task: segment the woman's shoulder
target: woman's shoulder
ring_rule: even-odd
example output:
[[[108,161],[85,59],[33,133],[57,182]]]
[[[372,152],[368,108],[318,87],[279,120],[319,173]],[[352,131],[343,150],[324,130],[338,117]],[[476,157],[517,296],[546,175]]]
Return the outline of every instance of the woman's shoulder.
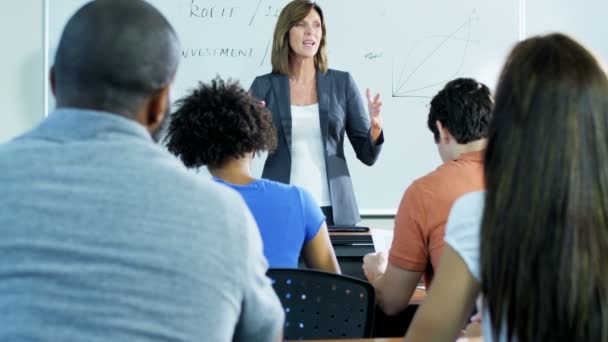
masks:
[[[341,70],[333,69],[328,69],[324,76],[327,78],[333,80],[333,82],[339,86],[349,88],[356,87],[354,80],[350,73],[351,72]]]
[[[332,69],[330,68],[326,71],[325,75],[329,77],[341,79],[347,79],[350,75],[350,73],[346,71],[336,69]]]
[[[257,87],[264,86],[264,85],[269,86],[271,81],[272,73],[267,73],[269,74],[260,75],[255,77],[252,83],[251,88]]]
[[[259,99],[264,99],[271,87],[271,81],[270,74],[264,74],[266,75],[257,76],[252,83],[249,90],[253,96]]]
[[[256,76],[255,78],[256,82],[258,80],[268,80],[272,78],[275,74],[271,72],[265,74]]]
[[[281,74],[275,73],[267,73],[267,74],[256,76],[254,80],[251,85],[250,89],[256,97],[263,97],[272,86],[273,79],[284,77],[286,76]]]
[[[330,73],[334,75],[344,75],[348,74],[348,72],[343,70],[336,69],[330,68],[328,68],[326,72],[326,73],[330,74]]]
[[[256,76],[253,82],[253,83],[260,82],[271,82],[271,80],[277,78],[286,77],[285,75],[278,73],[271,72],[262,75]]]

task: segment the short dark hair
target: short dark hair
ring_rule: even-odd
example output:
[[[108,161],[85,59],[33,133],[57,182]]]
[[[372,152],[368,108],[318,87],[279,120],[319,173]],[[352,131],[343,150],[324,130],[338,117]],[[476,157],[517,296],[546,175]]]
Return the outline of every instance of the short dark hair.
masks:
[[[169,84],[175,75],[179,59],[179,45],[176,34],[169,23],[157,9],[142,0],[97,0],[89,3],[78,10],[69,20],[63,31],[55,57],[54,68],[57,101],[59,106],[71,106],[133,115],[143,100]]]
[[[179,157],[187,167],[197,168],[204,165],[214,168],[220,167],[229,157],[240,157],[249,152],[273,151],[276,146],[276,132],[272,124],[272,116],[269,110],[248,94],[244,90],[237,81],[229,80],[225,82],[217,76],[210,84],[200,83],[190,94],[177,101],[178,109],[172,114],[165,142],[169,151]]]
[[[551,34],[527,39],[515,45],[506,61],[497,86],[494,117],[490,126],[485,161],[486,198],[481,229],[481,282],[495,341],[501,333],[519,341],[608,341],[608,277],[605,272],[608,268],[608,123],[608,79],[601,65],[589,51],[576,41],[562,34]]]
[[[436,121],[440,122],[456,140],[460,144],[464,144],[487,137],[487,132],[493,109],[493,101],[490,90],[486,85],[470,78],[458,78],[447,83],[444,88],[435,95],[431,101],[427,124],[434,136],[435,141],[439,142],[440,137],[439,132],[436,126]]]

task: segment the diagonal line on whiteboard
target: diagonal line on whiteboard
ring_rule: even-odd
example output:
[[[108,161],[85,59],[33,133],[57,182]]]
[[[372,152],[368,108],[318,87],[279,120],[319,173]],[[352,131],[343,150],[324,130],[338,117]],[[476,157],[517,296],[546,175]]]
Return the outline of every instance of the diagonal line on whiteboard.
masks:
[[[254,13],[250,21],[249,26],[251,26],[257,14],[262,1],[263,0],[259,0],[258,4],[257,5]]]

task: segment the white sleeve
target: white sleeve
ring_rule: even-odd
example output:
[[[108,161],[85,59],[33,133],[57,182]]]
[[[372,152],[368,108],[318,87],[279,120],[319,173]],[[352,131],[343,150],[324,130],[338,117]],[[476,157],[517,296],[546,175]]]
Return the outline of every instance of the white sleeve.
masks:
[[[457,252],[464,261],[472,275],[480,282],[480,230],[483,213],[483,207],[486,194],[482,191],[465,194],[459,198],[453,205],[450,212],[446,226],[445,241],[448,244]]]

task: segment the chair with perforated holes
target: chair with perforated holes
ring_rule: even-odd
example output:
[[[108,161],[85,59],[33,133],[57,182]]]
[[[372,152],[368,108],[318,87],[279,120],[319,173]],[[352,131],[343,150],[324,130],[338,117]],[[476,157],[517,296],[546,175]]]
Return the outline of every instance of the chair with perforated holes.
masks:
[[[375,301],[375,293],[372,285],[364,281],[352,277],[307,269],[282,269],[277,268],[268,270],[267,275],[272,281],[272,285],[284,308],[286,317],[284,331],[285,340],[328,339],[357,338],[370,337],[372,329]]]

